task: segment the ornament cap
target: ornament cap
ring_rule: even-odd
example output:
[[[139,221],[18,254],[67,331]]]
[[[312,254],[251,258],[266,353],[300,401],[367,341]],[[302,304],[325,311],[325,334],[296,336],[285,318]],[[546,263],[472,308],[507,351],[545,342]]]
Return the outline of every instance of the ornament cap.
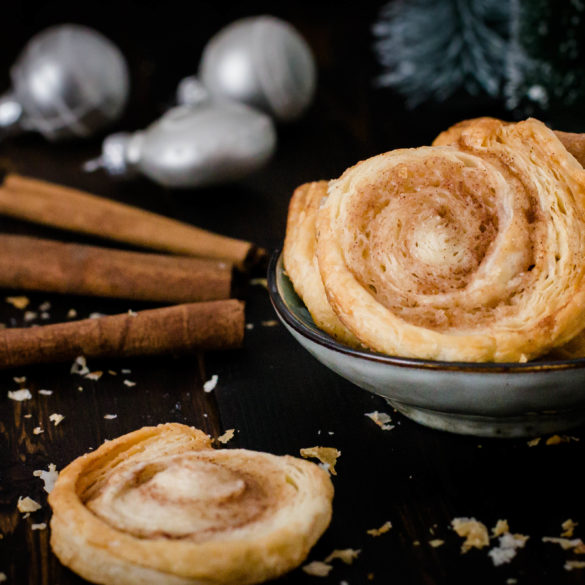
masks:
[[[138,132],[133,134],[124,132],[109,135],[103,142],[101,156],[86,162],[83,167],[86,172],[93,172],[99,169],[104,169],[110,176],[125,177],[129,177],[138,174],[136,166],[140,158],[141,152],[142,133]]]
[[[211,98],[209,92],[202,82],[195,76],[188,76],[181,80],[177,88],[176,96],[177,104],[194,106],[205,102]]]
[[[0,97],[0,139],[6,135],[19,132],[21,129],[20,123],[23,115],[23,108],[12,92],[8,92]]]

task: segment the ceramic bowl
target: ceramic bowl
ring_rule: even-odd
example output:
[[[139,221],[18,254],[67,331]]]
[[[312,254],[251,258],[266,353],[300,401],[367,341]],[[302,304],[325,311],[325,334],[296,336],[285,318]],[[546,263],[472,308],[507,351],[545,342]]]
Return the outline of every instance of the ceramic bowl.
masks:
[[[281,250],[276,250],[271,257],[268,270],[268,288],[272,304],[280,320],[296,340],[321,363],[357,386],[382,397],[395,409],[411,419],[428,427],[456,433],[487,437],[530,437],[566,431],[585,422],[585,359],[561,361],[535,361],[527,363],[483,363],[445,362],[395,357],[351,348],[340,343],[319,329],[295,291],[283,268]]]

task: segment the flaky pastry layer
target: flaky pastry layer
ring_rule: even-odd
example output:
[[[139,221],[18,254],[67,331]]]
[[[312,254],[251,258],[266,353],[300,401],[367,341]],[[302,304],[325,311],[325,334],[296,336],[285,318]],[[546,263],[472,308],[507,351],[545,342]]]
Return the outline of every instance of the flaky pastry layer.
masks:
[[[329,303],[341,323],[367,347],[386,354],[449,361],[527,361],[571,341],[585,327],[585,221],[585,171],[547,126],[532,119],[514,125],[488,118],[468,121],[439,137],[433,146],[391,151],[359,163],[328,184],[328,194],[316,215],[316,256],[322,284]]]
[[[313,320],[318,327],[339,341],[351,346],[360,346],[359,341],[340,321],[330,305],[323,286],[315,252],[316,244],[316,222],[318,211],[327,196],[328,181],[318,181],[300,185],[294,192],[289,204],[286,233],[283,250],[283,261],[285,269],[298,295],[303,301]]]
[[[239,449],[213,450],[209,439],[202,431],[183,425],[173,423],[152,427],[146,427],[104,444],[98,449],[75,460],[62,471],[49,499],[53,512],[51,523],[51,546],[61,562],[89,581],[110,585],[161,584],[172,585],[257,583],[281,575],[301,563],[330,522],[333,490],[328,474],[313,463],[296,458]]]

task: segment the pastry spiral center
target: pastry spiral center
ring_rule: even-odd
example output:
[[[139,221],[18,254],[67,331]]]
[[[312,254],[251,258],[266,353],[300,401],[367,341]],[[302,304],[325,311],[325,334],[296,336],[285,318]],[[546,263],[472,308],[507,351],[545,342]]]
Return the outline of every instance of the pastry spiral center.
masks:
[[[496,163],[469,154],[447,151],[438,156],[425,149],[408,161],[400,160],[375,182],[354,185],[360,196],[351,197],[340,212],[345,226],[342,239],[347,266],[361,285],[380,303],[411,323],[442,330],[452,327],[470,327],[494,318],[491,309],[503,298],[510,299],[521,275],[526,276],[532,257],[527,208],[531,207],[527,197],[518,198],[518,189],[523,189],[513,178],[503,175]]]
[[[149,462],[137,464],[112,475],[99,491],[87,504],[93,512],[117,528],[141,537],[187,538],[194,540],[206,539],[211,534],[236,528],[252,521],[268,506],[266,495],[257,483],[240,470],[231,468],[224,463],[205,460],[205,456],[200,454],[188,454],[162,458]]]

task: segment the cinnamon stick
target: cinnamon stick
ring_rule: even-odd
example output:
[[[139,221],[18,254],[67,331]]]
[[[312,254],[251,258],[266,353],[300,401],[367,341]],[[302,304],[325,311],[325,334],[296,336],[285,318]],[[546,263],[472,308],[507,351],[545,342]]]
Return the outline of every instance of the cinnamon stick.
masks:
[[[229,298],[231,290],[231,265],[223,262],[190,257],[128,251],[22,236],[0,234],[0,287],[52,292],[159,302],[177,303]]]
[[[161,354],[178,354],[201,350],[215,350],[236,348],[242,345],[244,330],[244,306],[241,301],[230,299],[197,303],[183,304],[143,311],[132,314],[123,314],[29,328],[17,328],[0,330],[0,368],[9,368],[32,364],[73,360],[78,356],[95,357],[119,357]]]
[[[8,173],[0,190],[0,213],[21,219],[63,229],[97,236],[165,252],[225,260],[234,264],[238,269],[245,270],[265,256],[265,251],[247,241],[231,238],[198,228],[191,225],[135,207],[64,186]]]

